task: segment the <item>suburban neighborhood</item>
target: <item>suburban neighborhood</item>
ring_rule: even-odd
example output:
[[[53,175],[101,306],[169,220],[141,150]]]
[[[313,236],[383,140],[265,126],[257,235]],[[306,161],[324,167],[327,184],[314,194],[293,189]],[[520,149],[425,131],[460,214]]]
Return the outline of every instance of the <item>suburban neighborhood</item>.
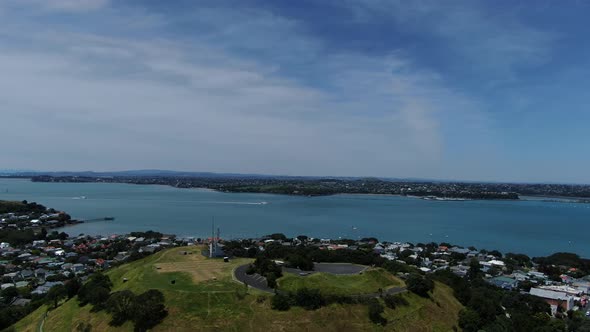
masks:
[[[302,278],[326,268],[325,263],[349,263],[353,266],[381,267],[405,281],[417,275],[423,280],[438,280],[448,272],[459,280],[481,280],[501,291],[530,296],[546,303],[550,309],[547,313],[556,318],[563,318],[578,312],[587,317],[590,290],[589,262],[574,254],[559,253],[546,257],[531,258],[523,254],[509,253],[503,254],[499,251],[460,247],[445,243],[417,243],[380,241],[376,238],[348,239],[315,238],[303,235],[291,238],[279,233],[248,239],[222,239],[218,232],[207,237],[180,237],[149,231],[118,235],[84,235],[72,236],[51,228],[70,219],[68,214],[23,201],[13,213],[0,210],[0,262],[2,315],[0,319],[5,327],[15,322],[13,317],[22,317],[53,297],[51,289],[78,287],[91,279],[97,273],[122,264],[140,259],[164,249],[179,246],[199,246],[199,252],[208,259],[220,259],[226,262],[235,257],[256,258],[255,264],[263,257],[272,259],[269,264]],[[275,293],[280,272],[263,274],[259,267],[244,265],[232,272],[242,276],[237,281],[266,292]],[[385,292],[369,293],[366,298],[378,297],[405,291],[405,287],[397,287]],[[363,274],[363,268],[359,268],[354,274]]]

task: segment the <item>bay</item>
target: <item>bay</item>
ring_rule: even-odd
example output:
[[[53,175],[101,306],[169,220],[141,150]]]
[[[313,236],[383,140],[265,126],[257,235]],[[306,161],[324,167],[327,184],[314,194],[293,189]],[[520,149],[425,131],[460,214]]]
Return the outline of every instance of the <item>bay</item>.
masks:
[[[152,230],[183,236],[206,237],[210,235],[212,218],[221,230],[221,238],[235,238],[254,237],[280,232],[289,236],[306,235],[325,238],[350,238],[375,237],[385,241],[436,242],[449,242],[453,244],[539,256],[564,251],[577,253],[584,257],[590,257],[588,241],[590,230],[590,204],[533,200],[507,201],[437,201],[395,196],[341,195],[319,197],[306,197],[263,194],[225,193],[201,189],[180,189],[166,186],[94,183],[38,183],[23,179],[0,179],[0,199],[35,201],[49,207],[65,211],[80,220],[115,216],[115,221],[92,222],[63,228],[69,234],[121,234],[133,231]]]

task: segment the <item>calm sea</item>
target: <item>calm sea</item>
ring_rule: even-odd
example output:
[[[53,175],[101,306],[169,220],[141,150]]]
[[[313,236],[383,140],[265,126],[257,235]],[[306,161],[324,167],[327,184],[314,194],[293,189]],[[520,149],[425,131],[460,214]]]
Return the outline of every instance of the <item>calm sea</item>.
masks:
[[[197,189],[180,189],[164,186],[88,183],[33,183],[28,180],[0,179],[0,199],[34,201],[69,213],[80,220],[112,216],[115,220],[88,223],[64,228],[69,235],[88,234],[118,234],[141,230],[153,230],[185,236],[205,237],[211,234],[212,217],[224,238],[251,237],[280,232],[290,236],[305,235],[328,238],[356,238],[373,236],[381,240],[420,242],[448,242],[465,246],[523,253],[533,256],[544,255],[559,251],[574,252],[590,258],[590,204],[537,201],[430,201],[413,198],[386,196],[341,195],[312,198],[262,194],[223,193]]]

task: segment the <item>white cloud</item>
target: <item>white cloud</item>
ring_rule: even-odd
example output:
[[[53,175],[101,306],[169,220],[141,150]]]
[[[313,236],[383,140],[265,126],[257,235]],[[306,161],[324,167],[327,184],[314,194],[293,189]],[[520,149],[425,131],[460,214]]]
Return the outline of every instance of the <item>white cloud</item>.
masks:
[[[34,47],[5,43],[0,48],[0,101],[3,106],[0,132],[19,141],[18,147],[13,140],[0,140],[0,150],[11,156],[2,168],[68,169],[113,169],[156,168],[310,175],[434,176],[433,166],[443,159],[448,118],[472,118],[459,129],[476,141],[487,120],[477,104],[465,96],[446,87],[442,78],[413,64],[399,55],[380,57],[349,54],[325,54],[321,57],[312,56],[323,52],[321,42],[302,32],[295,22],[269,15],[261,15],[257,24],[228,23],[227,29],[195,37],[188,45],[182,40],[164,40],[156,37],[140,39],[107,35],[77,33],[57,26],[39,31],[39,25],[28,21],[28,30],[19,30],[19,37],[34,42]],[[236,50],[236,39],[261,33],[261,27],[270,38],[269,45],[245,43],[238,47],[260,50],[264,56],[257,58]],[[308,65],[301,67],[301,77],[284,68],[298,59],[292,54],[308,54]],[[299,42],[276,48],[280,41],[278,36]],[[319,79],[316,85],[300,78],[310,73]],[[224,16],[207,12],[207,18]]]

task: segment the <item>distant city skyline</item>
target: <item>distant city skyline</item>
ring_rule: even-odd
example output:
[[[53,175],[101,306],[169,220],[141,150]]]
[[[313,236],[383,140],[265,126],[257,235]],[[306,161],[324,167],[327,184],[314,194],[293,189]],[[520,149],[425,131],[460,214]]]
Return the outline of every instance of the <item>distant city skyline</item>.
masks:
[[[590,109],[590,45],[585,43],[590,3],[578,1],[555,2],[471,1],[403,1],[369,0],[196,2],[187,0],[168,2],[149,0],[8,0],[0,2],[0,168],[51,171],[115,171],[139,169],[164,169],[201,172],[310,176],[413,178],[463,181],[589,183]]]

